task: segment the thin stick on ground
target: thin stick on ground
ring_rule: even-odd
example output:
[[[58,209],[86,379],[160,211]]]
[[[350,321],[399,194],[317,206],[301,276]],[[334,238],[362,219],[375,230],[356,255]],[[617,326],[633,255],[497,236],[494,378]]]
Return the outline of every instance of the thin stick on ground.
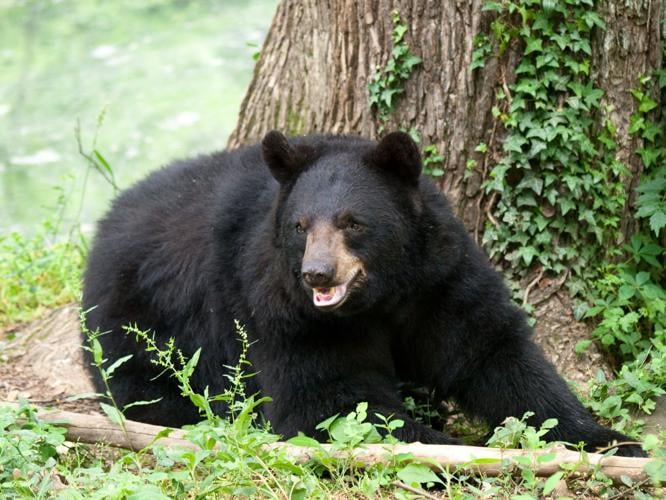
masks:
[[[418,495],[424,498],[431,500],[439,500],[438,497],[429,494],[425,491],[421,489],[412,487],[408,485],[401,481],[396,480],[392,484],[396,487],[410,492]]]

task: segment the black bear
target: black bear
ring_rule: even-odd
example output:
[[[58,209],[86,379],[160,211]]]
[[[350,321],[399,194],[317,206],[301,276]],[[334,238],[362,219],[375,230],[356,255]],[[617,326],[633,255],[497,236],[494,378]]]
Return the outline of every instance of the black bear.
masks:
[[[288,139],[276,130],[267,134],[261,144],[175,163],[154,173],[116,199],[108,215],[100,222],[85,274],[83,303],[88,329],[109,332],[99,338],[109,361],[131,353],[134,357],[116,371],[110,384],[118,404],[162,398],[158,404],[130,408],[128,418],[175,427],[199,420],[196,410],[180,396],[175,380],[159,373],[133,337],[122,332],[125,324],[153,331],[159,343],[172,337],[187,356],[201,346],[202,355],[191,383],[198,391],[209,385],[211,393],[221,392],[225,385],[225,365],[234,365],[240,354],[234,319],[245,325],[252,345],[248,354],[257,375],[249,379],[247,390],[273,398],[262,410],[276,432],[289,437],[300,431],[313,436],[317,424],[334,413],[351,411],[359,401],[368,401],[371,411],[404,419],[406,425],[397,433],[400,440],[453,444],[456,439],[413,420],[404,411],[397,384],[406,381],[433,389],[439,398],[451,398],[472,415],[494,425],[530,410],[535,426],[552,416],[560,421],[548,438],[575,443],[586,441],[588,450],[628,438],[595,422],[532,341],[525,317],[511,301],[506,286],[449,208],[441,193],[422,173],[418,147],[405,132],[389,133],[379,143],[355,137],[315,136]],[[639,446],[620,446],[619,454],[641,455]]]

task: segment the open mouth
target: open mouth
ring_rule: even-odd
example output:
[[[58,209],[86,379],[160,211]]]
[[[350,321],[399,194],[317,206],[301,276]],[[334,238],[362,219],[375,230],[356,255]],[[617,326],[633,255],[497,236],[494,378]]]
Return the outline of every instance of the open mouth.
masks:
[[[342,305],[348,297],[352,286],[361,274],[361,269],[356,269],[353,274],[352,277],[343,283],[335,286],[326,288],[318,287],[313,288],[313,301],[315,306],[324,309],[333,309]]]

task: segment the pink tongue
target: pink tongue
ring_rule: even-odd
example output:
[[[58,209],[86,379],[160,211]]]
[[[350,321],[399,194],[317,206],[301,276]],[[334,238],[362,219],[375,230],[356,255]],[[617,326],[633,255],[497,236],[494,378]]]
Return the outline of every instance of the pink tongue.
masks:
[[[317,288],[313,289],[313,299],[316,306],[322,307],[335,305],[340,302],[344,298],[346,291],[346,285],[339,285],[339,286],[328,288]]]

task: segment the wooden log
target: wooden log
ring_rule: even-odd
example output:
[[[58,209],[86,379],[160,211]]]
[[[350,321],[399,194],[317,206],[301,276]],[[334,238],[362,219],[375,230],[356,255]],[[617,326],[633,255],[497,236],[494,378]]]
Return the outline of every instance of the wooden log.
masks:
[[[91,415],[56,409],[37,408],[36,416],[42,422],[66,428],[66,438],[71,441],[91,444],[100,443],[136,451],[140,450],[151,444],[159,433],[166,432],[167,427],[126,420],[123,426],[116,424],[106,416],[98,415]],[[167,436],[159,438],[159,443],[166,446],[180,446],[198,450],[197,445],[184,439],[185,433],[182,429],[172,429]],[[10,406],[20,408],[18,403],[0,401],[0,405]]]
[[[613,456],[608,457],[595,453],[582,453],[569,450],[559,444],[547,449],[530,450],[489,448],[485,447],[453,445],[432,445],[419,443],[397,444],[369,444],[349,450],[340,450],[329,444],[322,444],[319,448],[299,446],[283,442],[266,445],[268,449],[279,450],[295,463],[305,463],[324,455],[344,459],[351,459],[360,466],[369,466],[392,461],[397,454],[410,454],[412,461],[426,464],[437,470],[441,468],[453,471],[460,469],[472,470],[490,476],[495,476],[506,470],[507,464],[517,464],[518,457],[529,457],[530,466],[538,476],[549,476],[560,470],[560,466],[566,464],[576,464],[575,473],[582,476],[591,473],[597,466],[609,478],[619,482],[621,476],[629,477],[634,481],[646,480],[645,466],[651,459]],[[38,420],[67,428],[66,438],[71,441],[86,443],[101,443],[137,451],[151,444],[159,433],[167,432],[165,427],[126,420],[123,428],[105,416],[87,415],[59,410],[37,409]],[[174,428],[167,436],[158,438],[157,442],[164,446],[196,449],[197,445],[186,440],[184,430]],[[551,453],[555,456],[542,463],[538,458]],[[0,404],[18,407],[18,403],[0,402]]]
[[[648,478],[643,468],[651,460],[647,458],[619,457],[615,456],[609,457],[594,453],[582,454],[559,445],[544,449],[506,449],[472,446],[423,444],[419,442],[395,445],[373,444],[342,451],[332,449],[330,445],[322,445],[322,450],[330,455],[341,458],[351,458],[357,462],[368,466],[391,461],[392,457],[398,454],[411,454],[413,461],[432,465],[436,471],[439,467],[452,472],[460,468],[479,472],[489,476],[497,476],[502,472],[506,472],[507,464],[516,465],[518,457],[529,457],[530,467],[537,476],[547,477],[560,470],[560,466],[566,464],[577,464],[575,475],[585,476],[592,472],[597,465],[604,474],[615,481],[619,481],[621,476],[626,476],[637,482]],[[318,449],[291,445],[287,443],[273,443],[270,447],[283,449],[294,462],[303,463],[316,458],[318,454]],[[539,462],[539,457],[553,453],[553,458],[544,462]]]

